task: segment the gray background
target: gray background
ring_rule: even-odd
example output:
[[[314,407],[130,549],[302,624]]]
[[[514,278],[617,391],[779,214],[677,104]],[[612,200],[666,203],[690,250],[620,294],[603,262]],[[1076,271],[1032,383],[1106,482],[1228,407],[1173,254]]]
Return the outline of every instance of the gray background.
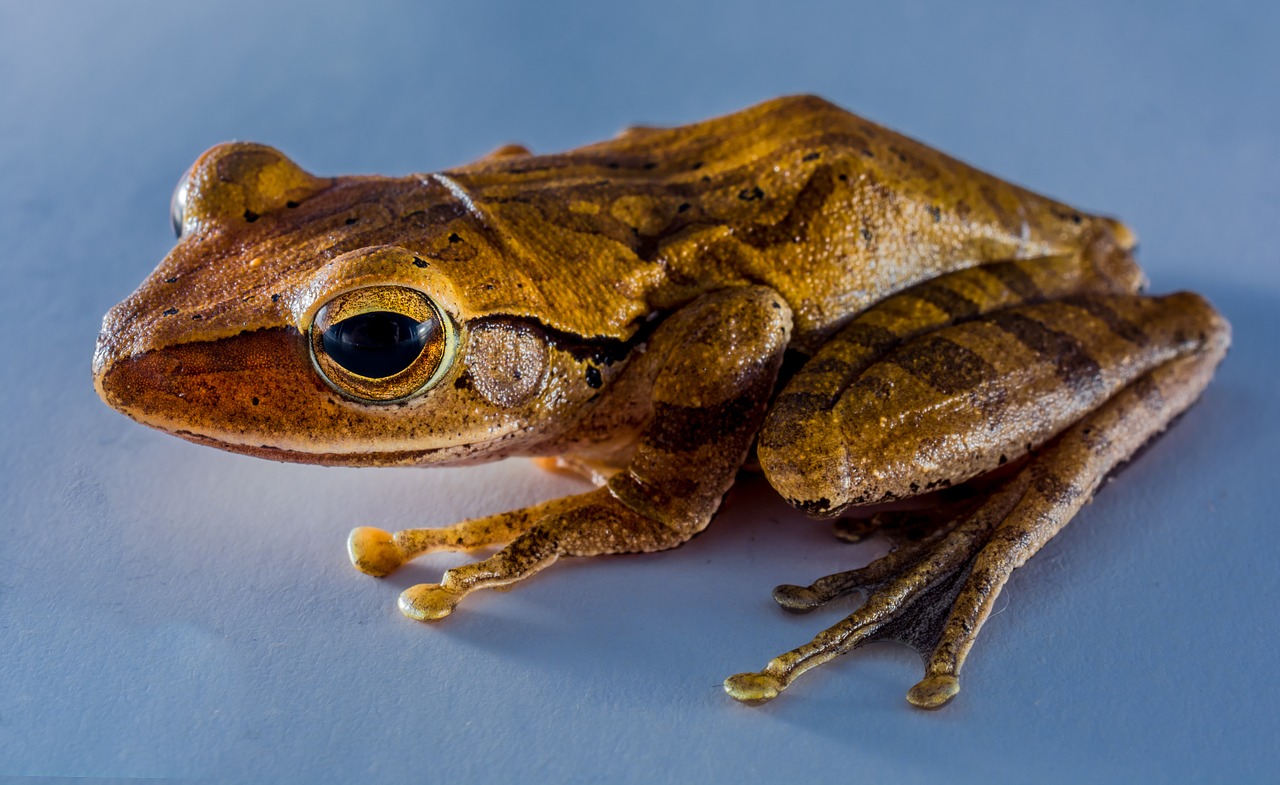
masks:
[[[1279,776],[1276,637],[1277,559],[1280,291],[1275,232],[1280,211],[1280,11],[1262,2],[880,3],[649,2],[623,7],[608,3],[2,3],[0,12],[0,521],[0,773],[11,777],[287,781],[766,781],[969,782],[1275,781]],[[359,575],[347,565],[342,542],[352,525],[438,525],[582,489],[522,462],[459,469],[356,471],[280,465],[203,449],[134,425],[97,401],[88,368],[101,315],[139,282],[170,246],[166,207],[175,179],[205,147],[230,138],[273,143],[316,173],[429,171],[471,159],[509,140],[553,151],[608,137],[626,124],[690,122],[788,92],[815,92],[1001,175],[1086,208],[1122,215],[1143,235],[1142,258],[1157,291],[1191,287],[1211,297],[1235,324],[1236,345],[1206,397],[1014,578],[972,656],[958,700],[937,714],[910,709],[902,697],[921,672],[914,653],[877,646],[807,675],[775,703],[752,709],[727,700],[719,681],[802,641],[853,606],[792,618],[771,605],[769,588],[860,564],[875,548],[839,546],[756,483],[738,489],[708,533],[673,553],[564,564],[511,593],[476,596],[438,627],[411,623],[394,610],[397,592],[462,559],[434,556],[384,582]]]

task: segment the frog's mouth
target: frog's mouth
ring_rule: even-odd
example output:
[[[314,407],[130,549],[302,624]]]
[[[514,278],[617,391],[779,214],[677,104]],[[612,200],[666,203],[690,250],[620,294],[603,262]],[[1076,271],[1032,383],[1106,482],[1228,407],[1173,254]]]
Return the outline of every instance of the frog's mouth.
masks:
[[[434,391],[408,403],[392,405],[367,404],[343,398],[326,385],[312,367],[305,338],[293,327],[259,329],[217,340],[185,343],[118,357],[101,350],[95,360],[95,387],[105,403],[139,422],[194,442],[278,461],[354,466],[469,463],[502,458],[514,453],[521,430],[516,423],[479,422],[446,401],[432,401]],[[452,383],[441,384],[441,397],[455,391]]]

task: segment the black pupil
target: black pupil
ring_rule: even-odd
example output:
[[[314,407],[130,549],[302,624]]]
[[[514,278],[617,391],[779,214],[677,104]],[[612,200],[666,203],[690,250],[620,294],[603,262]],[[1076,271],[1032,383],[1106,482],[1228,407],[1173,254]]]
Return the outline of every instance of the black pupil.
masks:
[[[434,333],[435,321],[431,319],[421,322],[400,313],[381,311],[356,315],[331,326],[322,335],[323,346],[327,355],[348,371],[369,378],[383,378],[392,376],[408,368],[417,358]]]

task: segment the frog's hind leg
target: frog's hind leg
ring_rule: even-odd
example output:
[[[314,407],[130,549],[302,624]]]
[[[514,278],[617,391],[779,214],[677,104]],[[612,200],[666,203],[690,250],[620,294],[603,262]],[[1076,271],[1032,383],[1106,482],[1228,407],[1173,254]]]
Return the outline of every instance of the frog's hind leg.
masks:
[[[921,337],[885,354],[858,378],[871,393],[848,395],[828,411],[845,417],[827,425],[853,446],[850,465],[831,475],[836,483],[799,489],[810,506],[829,513],[854,503],[910,495],[913,483],[938,484],[935,463],[944,466],[955,483],[994,468],[1018,450],[1035,450],[1028,464],[1000,483],[976,509],[962,513],[919,542],[905,545],[863,569],[823,578],[806,587],[780,586],[774,596],[785,609],[804,612],[838,596],[860,591],[869,594],[866,603],[845,620],[818,635],[812,642],[771,660],[761,672],[734,675],[724,684],[731,697],[751,703],[770,699],[808,669],[872,640],[906,640],[929,656],[926,676],[907,696],[915,706],[940,707],[958,692],[960,668],[1008,575],[1044,545],[1092,495],[1106,475],[1192,403],[1207,384],[1229,341],[1229,328],[1209,305],[1193,294],[1164,297],[1092,296],[1005,310]],[[959,373],[954,354],[984,363]],[[930,420],[938,409],[950,414]],[[981,417],[961,416],[966,408]]]

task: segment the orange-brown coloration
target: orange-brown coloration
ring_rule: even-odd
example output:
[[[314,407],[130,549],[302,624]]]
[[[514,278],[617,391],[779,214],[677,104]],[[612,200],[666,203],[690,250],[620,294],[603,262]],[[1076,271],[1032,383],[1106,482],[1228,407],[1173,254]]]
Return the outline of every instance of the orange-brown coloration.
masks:
[[[632,128],[614,140],[543,157],[511,144],[466,167],[409,177],[314,177],[270,147],[238,143],[217,146],[197,160],[174,196],[178,245],[136,292],[107,315],[94,359],[95,385],[105,401],[137,420],[197,442],[278,460],[351,465],[442,464],[530,454],[588,474],[602,486],[592,492],[440,529],[351,532],[351,561],[367,574],[384,575],[424,551],[506,545],[495,556],[404,592],[400,608],[414,619],[439,619],[472,590],[515,583],[564,557],[674,548],[707,525],[755,443],[765,477],[791,502],[815,515],[834,515],[853,505],[911,496],[977,479],[984,487],[974,501],[935,510],[933,530],[865,569],[777,590],[776,599],[789,610],[807,610],[851,590],[872,592],[864,607],[805,646],[725,683],[733,698],[769,700],[804,670],[869,640],[893,636],[932,653],[928,675],[908,696],[917,706],[939,706],[958,693],[958,670],[1007,575],[1062,527],[1110,471],[1195,400],[1227,348],[1230,328],[1196,295],[1143,298],[1129,229],[1013,186],[814,97],[793,97],[682,128]]]

